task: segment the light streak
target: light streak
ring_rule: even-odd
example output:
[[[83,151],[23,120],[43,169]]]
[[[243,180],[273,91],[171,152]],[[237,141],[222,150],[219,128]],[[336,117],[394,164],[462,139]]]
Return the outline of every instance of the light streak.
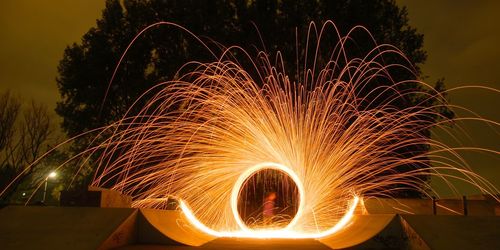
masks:
[[[285,172],[287,174],[291,177],[298,189],[299,195],[299,206],[297,211],[294,217],[290,223],[284,228],[287,229],[293,228],[302,215],[304,209],[305,197],[305,193],[303,185],[299,177],[291,170],[287,167],[283,165],[277,163],[269,162],[264,162],[247,169],[246,171],[242,173],[235,183],[232,189],[231,196],[231,208],[235,219],[241,230],[247,232],[251,233],[257,231],[248,228],[242,220],[238,212],[238,202],[239,194],[245,181],[253,174],[261,170],[266,169],[274,169]]]
[[[111,188],[133,197],[133,207],[167,209],[170,198],[175,196],[186,219],[199,230],[217,237],[287,238],[320,238],[334,234],[347,226],[361,198],[388,196],[402,188],[417,190],[430,196],[436,194],[422,178],[431,175],[447,180],[454,178],[474,185],[485,194],[499,193],[497,188],[471,170],[458,152],[475,150],[498,155],[498,150],[467,147],[451,147],[426,135],[431,127],[449,132],[444,118],[437,110],[447,105],[442,95],[424,82],[411,78],[395,82],[391,71],[403,71],[415,77],[415,71],[402,52],[390,45],[377,45],[364,56],[351,58],[346,44],[353,40],[350,35],[365,28],[356,27],[345,36],[335,33],[339,40],[328,55],[318,55],[322,41],[317,41],[316,53],[305,53],[303,68],[297,74],[297,82],[291,82],[285,69],[284,63],[278,53],[275,61],[268,53],[260,53],[254,58],[240,47],[230,47],[211,63],[190,62],[186,66],[188,73],[181,70],[175,80],[159,83],[142,95],[129,110],[139,109],[138,114],[127,114],[115,123],[100,129],[95,138],[99,143],[69,159],[55,171],[72,161],[81,160],[83,166],[91,161],[98,166],[92,186]],[[242,220],[238,212],[238,197],[245,182],[251,175],[263,169],[281,170],[292,179],[297,187],[299,199],[297,213],[286,227],[249,228]],[[406,108],[395,107],[397,103],[415,93],[421,94],[422,102]],[[251,68],[245,68],[230,54],[235,51],[249,57]],[[451,119],[457,122],[468,120],[482,121],[493,127],[498,127],[499,123],[474,116]],[[431,150],[402,154],[407,147],[431,146]],[[329,26],[337,30],[332,22],[327,22],[319,32],[310,30],[309,34],[319,34],[321,38]],[[410,93],[398,90],[407,84],[423,87]],[[403,64],[384,64],[385,56],[399,58]],[[136,36],[133,41],[149,29],[158,25],[179,25],[164,22],[150,25]],[[383,84],[365,94],[359,94],[375,82]],[[320,66],[318,57],[331,59]],[[439,100],[435,105],[425,105],[432,100]],[[118,66],[114,71],[112,79],[118,71]],[[409,166],[409,171],[399,171]],[[454,106],[448,106],[462,110],[468,110]],[[132,49],[132,42],[126,50]]]
[[[249,238],[258,238],[262,239],[275,238],[288,238],[292,239],[309,238],[318,239],[333,235],[346,226],[353,216],[355,210],[359,203],[360,197],[354,196],[346,213],[333,227],[324,231],[317,233],[303,233],[289,229],[289,227],[282,229],[271,230],[263,229],[254,230],[246,229],[238,231],[218,231],[211,229],[198,220],[189,207],[181,199],[179,205],[181,210],[189,223],[199,230],[209,235],[216,237],[226,237]]]
[[[317,63],[321,44],[318,40],[312,60],[306,54],[302,73],[296,83],[290,81],[280,56],[274,62],[267,53],[260,53],[254,59],[240,47],[229,47],[216,61],[209,63],[190,62],[186,65],[187,73],[180,70],[177,79],[156,85],[141,96],[146,105],[138,108],[142,111],[135,115],[129,115],[102,131],[108,133],[106,142],[88,150],[87,154],[99,154],[97,174],[92,185],[109,187],[132,196],[137,207],[166,208],[164,197],[177,196],[182,210],[192,225],[208,234],[220,237],[291,238],[320,238],[338,231],[347,225],[361,197],[389,196],[403,186],[429,195],[433,192],[422,178],[430,175],[448,179],[448,173],[441,175],[440,170],[454,171],[452,176],[473,184],[486,193],[498,192],[495,187],[469,169],[456,150],[425,135],[430,128],[446,129],[443,118],[437,110],[447,105],[441,94],[424,82],[410,78],[395,82],[392,71],[404,71],[411,75],[417,75],[402,52],[390,45],[377,45],[363,57],[350,58],[345,44],[352,40],[351,34],[358,30],[369,33],[363,27],[356,27],[343,37],[337,33],[339,40],[329,55],[321,55],[331,60],[323,65]],[[298,211],[288,225],[279,229],[272,224],[264,228],[249,228],[238,213],[238,197],[245,182],[253,173],[268,168],[286,173],[298,187]],[[422,101],[406,108],[396,108],[394,104],[407,99],[409,94],[420,94]],[[254,68],[243,68],[231,54],[234,50],[247,56]],[[412,154],[398,154],[410,147],[421,147],[432,146],[430,151],[417,151]],[[384,64],[384,56],[398,57],[403,64]],[[408,92],[398,91],[405,83],[421,87]],[[369,89],[371,82],[383,83],[361,96],[360,90]],[[318,33],[320,38],[333,23],[327,22]],[[499,124],[476,117],[492,126]],[[431,100],[437,100],[435,105],[425,105]],[[411,170],[403,171],[397,170],[409,166]],[[309,59],[313,62],[312,67],[307,64]],[[495,155],[499,151],[489,150]]]

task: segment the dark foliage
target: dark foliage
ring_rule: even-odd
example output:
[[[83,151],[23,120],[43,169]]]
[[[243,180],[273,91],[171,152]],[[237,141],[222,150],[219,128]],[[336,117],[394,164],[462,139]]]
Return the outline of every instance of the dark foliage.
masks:
[[[340,34],[346,34],[353,26],[360,25],[365,26],[373,35],[377,42],[393,44],[405,53],[420,75],[419,66],[426,60],[426,54],[423,48],[423,36],[408,24],[407,12],[404,8],[400,8],[391,0],[364,1],[360,0],[326,1],[290,1],[214,0],[208,1],[186,0],[152,1],[128,0],[124,1],[108,0],[101,19],[97,20],[97,25],[89,30],[83,37],[81,43],[68,46],[60,63],[57,81],[62,100],[57,107],[57,113],[64,118],[62,126],[69,136],[73,136],[111,123],[121,118],[134,101],[144,92],[156,83],[174,78],[179,67],[191,60],[206,62],[213,61],[214,57],[192,37],[184,31],[170,26],[159,26],[144,34],[134,45],[125,58],[107,96],[102,111],[100,109],[112,73],[121,55],[133,37],[146,26],[159,21],[167,21],[176,23],[185,27],[200,37],[212,47],[217,48],[216,40],[225,46],[239,45],[251,53],[263,50],[272,55],[280,50],[284,58],[286,70],[292,80],[299,81],[302,63],[296,64],[298,58],[304,57],[307,28],[312,20],[320,27],[326,20],[333,20],[340,30]],[[349,50],[362,56],[374,46],[367,34],[361,34],[358,44]],[[401,108],[408,107],[420,100],[414,95],[393,104]],[[397,79],[407,79],[416,77],[404,72],[393,72]],[[338,40],[326,38],[324,48],[335,45]],[[75,150],[80,150],[89,142],[83,138]],[[428,150],[425,146],[417,149],[409,147],[408,152],[416,152]],[[402,86],[409,91],[418,89],[418,86]],[[320,62],[329,59],[319,57]],[[418,195],[413,193],[408,196]]]

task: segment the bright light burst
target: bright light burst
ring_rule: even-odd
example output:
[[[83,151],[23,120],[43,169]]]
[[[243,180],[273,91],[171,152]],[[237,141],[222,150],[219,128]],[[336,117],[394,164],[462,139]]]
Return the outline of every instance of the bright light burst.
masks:
[[[120,121],[102,130],[100,136],[112,134],[103,142],[80,155],[98,155],[98,170],[92,186],[111,187],[133,197],[135,207],[166,208],[169,197],[176,197],[185,216],[199,229],[214,236],[304,238],[319,238],[336,232],[348,223],[361,197],[390,195],[401,188],[415,189],[428,194],[432,191],[422,177],[429,175],[451,178],[439,173],[440,170],[455,171],[453,177],[472,183],[486,193],[498,193],[494,186],[468,169],[456,150],[430,138],[423,132],[432,127],[440,127],[446,122],[436,110],[446,105],[443,96],[422,81],[414,80],[415,72],[408,64],[384,64],[384,57],[395,57],[405,63],[405,56],[396,48],[389,45],[377,45],[362,57],[351,57],[346,48],[353,32],[367,32],[361,27],[357,27],[345,36],[338,35],[338,42],[327,55],[317,55],[322,42],[320,37],[312,56],[313,65],[306,64],[310,59],[306,53],[298,82],[291,82],[279,53],[274,63],[268,54],[262,52],[252,61],[253,69],[244,68],[230,53],[236,51],[245,52],[237,47],[229,48],[213,63],[188,63],[185,68],[193,69],[174,80],[158,84],[142,96],[152,96],[139,114],[125,117]],[[298,211],[286,228],[249,229],[239,216],[237,206],[241,188],[250,175],[262,169],[273,169],[284,172],[294,181],[298,191]],[[396,107],[398,101],[416,93],[401,92],[402,86],[411,84],[425,88],[417,94],[423,96],[421,103],[407,108]],[[411,154],[400,153],[410,146],[432,145],[430,151],[418,151]],[[392,72],[407,72],[410,78],[403,81],[395,81]],[[329,21],[319,32],[319,37],[333,24]],[[398,170],[405,166],[415,166],[405,173]],[[138,36],[153,26],[171,23],[157,23],[143,30]],[[431,100],[439,100],[434,105],[424,105]],[[328,59],[321,66],[318,58]]]
[[[231,54],[236,48],[227,49],[218,61],[210,63],[190,63],[185,67],[196,67],[175,80],[159,84],[144,94],[153,96],[138,115],[125,118],[110,129],[115,129],[113,135],[100,146],[106,148],[100,154],[99,170],[93,185],[107,186],[133,196],[135,206],[161,208],[166,206],[165,197],[176,196],[180,201],[180,207],[193,224],[201,230],[216,236],[317,238],[333,233],[343,227],[352,215],[360,196],[387,195],[403,187],[428,192],[429,188],[422,177],[428,175],[439,175],[438,169],[454,170],[465,176],[465,180],[478,184],[486,192],[496,190],[483,179],[454,161],[440,156],[439,152],[455,152],[446,146],[429,138],[424,132],[431,127],[439,126],[440,114],[435,111],[445,105],[442,95],[426,84],[412,79],[396,82],[390,73],[398,70],[416,76],[406,64],[384,64],[383,57],[398,57],[403,63],[406,59],[400,51],[389,45],[379,45],[362,57],[351,58],[345,48],[350,39],[350,33],[344,37],[338,36],[339,41],[328,56],[329,60],[321,69],[315,53],[312,67],[305,66],[300,82],[290,82],[279,55],[274,65],[268,55],[261,52],[253,62],[254,69],[245,69]],[[237,207],[239,194],[244,183],[253,173],[266,168],[282,171],[292,178],[298,189],[298,209],[295,216],[285,228],[250,229],[242,220]],[[395,107],[399,100],[415,93],[400,92],[401,85],[423,86],[426,90],[419,93],[423,98],[420,104],[407,108]],[[432,145],[432,152],[399,153],[409,146]],[[397,171],[403,166],[419,166],[405,172]],[[430,100],[440,100],[434,105],[424,105]],[[320,32],[321,35],[331,23],[327,23]],[[358,30],[369,33],[358,26],[350,32]],[[321,45],[319,40],[316,50],[317,54]],[[370,91],[361,96],[362,89]],[[377,88],[369,87],[377,82]]]

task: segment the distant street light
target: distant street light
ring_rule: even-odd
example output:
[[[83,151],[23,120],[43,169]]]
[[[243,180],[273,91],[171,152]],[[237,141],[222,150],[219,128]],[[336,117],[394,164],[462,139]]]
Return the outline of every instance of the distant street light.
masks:
[[[53,178],[54,178],[58,175],[57,174],[56,172],[51,172],[48,176],[48,177]]]
[[[45,179],[44,190],[43,196],[42,203],[45,203],[47,188],[48,180],[49,178],[53,179],[57,177],[57,173],[53,171],[49,173]]]

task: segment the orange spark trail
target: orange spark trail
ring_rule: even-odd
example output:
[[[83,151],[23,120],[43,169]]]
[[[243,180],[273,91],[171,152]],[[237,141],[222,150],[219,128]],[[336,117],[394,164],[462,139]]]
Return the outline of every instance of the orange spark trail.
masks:
[[[456,178],[474,184],[484,193],[498,193],[497,189],[483,178],[470,170],[459,154],[462,148],[451,148],[425,134],[431,128],[440,128],[446,131],[446,123],[451,122],[437,111],[447,105],[442,95],[424,82],[416,80],[416,72],[401,51],[390,45],[378,45],[361,57],[351,58],[347,46],[355,32],[367,32],[363,27],[356,27],[345,36],[336,33],[339,40],[329,54],[321,56],[328,61],[320,64],[318,52],[322,41],[317,41],[312,67],[307,65],[311,58],[304,58],[304,69],[297,82],[291,82],[279,55],[274,64],[267,53],[259,53],[254,59],[240,47],[230,47],[212,63],[189,62],[185,68],[196,68],[171,81],[159,83],[140,97],[152,96],[137,115],[126,115],[119,121],[101,130],[96,139],[105,136],[104,141],[69,160],[83,159],[84,165],[96,156],[97,171],[92,186],[107,187],[132,196],[134,207],[167,209],[169,197],[176,197],[185,216],[196,228],[216,237],[295,238],[320,238],[335,233],[348,223],[362,197],[390,196],[401,189],[417,190],[430,196],[433,192],[425,181],[425,176],[435,176],[445,179]],[[283,172],[291,178],[297,187],[298,207],[297,212],[286,228],[277,229],[273,224],[263,229],[250,229],[238,212],[238,198],[245,181],[253,174],[262,169],[271,169]],[[423,98],[413,106],[405,108],[397,107],[397,102],[416,93]],[[253,68],[245,68],[230,54],[235,51],[244,52]],[[395,81],[392,73],[396,71],[405,71],[410,79]],[[409,147],[428,147],[432,150],[414,152],[410,154],[400,153]],[[500,124],[479,117],[457,118],[451,120],[471,119],[480,120],[495,128]],[[396,57],[405,64],[385,64],[383,57]],[[320,38],[329,26],[337,32],[333,22],[327,22],[318,33]],[[399,90],[406,85],[423,86],[413,92]],[[470,150],[482,150],[498,156],[499,152],[495,150],[463,147]],[[138,34],[133,41],[152,27],[168,23],[158,23],[150,26]],[[437,104],[425,105],[432,100],[438,100]],[[409,171],[399,171],[409,166]]]

